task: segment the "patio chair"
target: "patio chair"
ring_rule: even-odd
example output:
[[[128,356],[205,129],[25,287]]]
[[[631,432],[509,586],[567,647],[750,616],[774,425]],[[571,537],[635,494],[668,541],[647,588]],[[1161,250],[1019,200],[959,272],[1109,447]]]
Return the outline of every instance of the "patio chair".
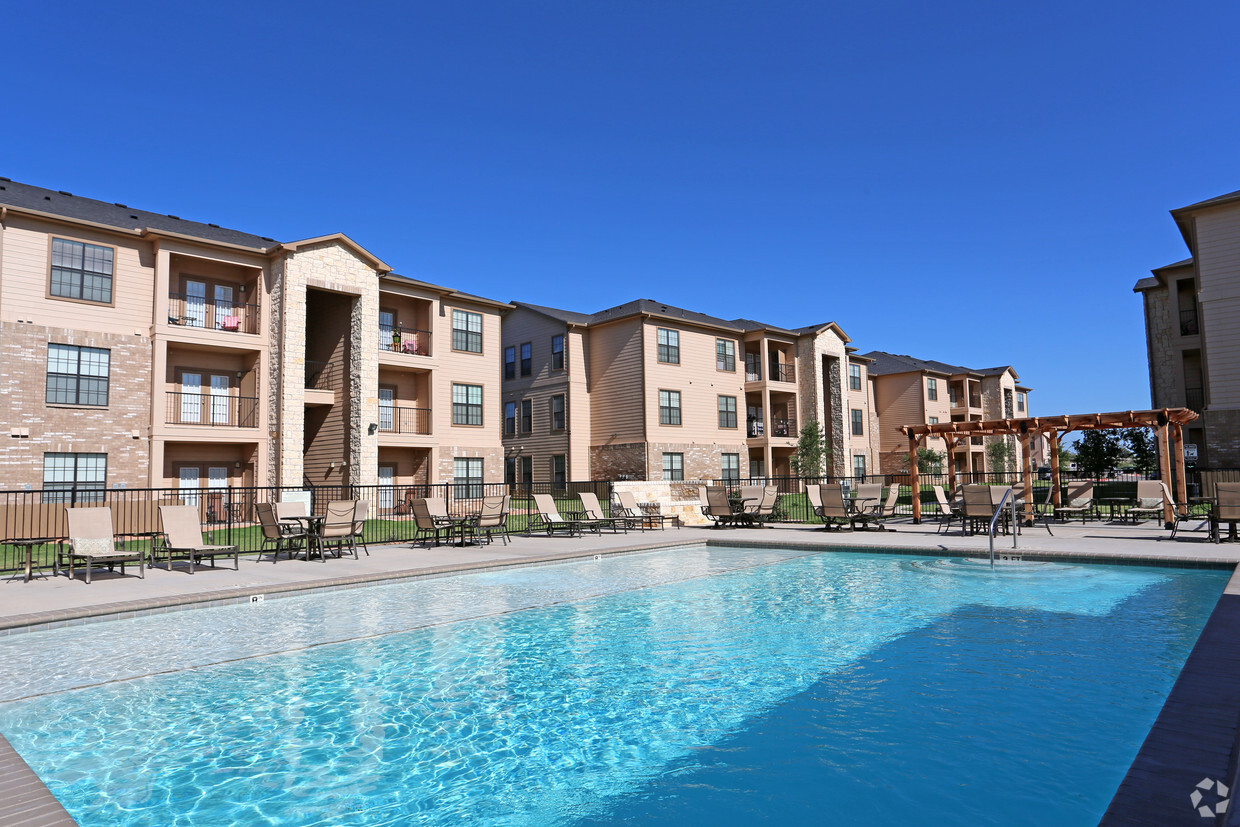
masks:
[[[976,534],[979,523],[985,524],[989,532],[989,524],[994,515],[995,506],[990,490],[992,486],[981,484],[966,484],[963,489],[962,535],[967,527],[969,533]]]
[[[1240,522],[1240,483],[1232,482],[1218,482],[1215,486],[1215,493],[1216,497],[1214,527],[1216,543],[1221,541],[1221,528],[1226,523],[1229,528],[1229,541],[1235,541],[1237,526]]]
[[[877,515],[881,509],[882,495],[882,483],[869,483],[856,485],[856,492],[853,502],[854,512]]]
[[[851,529],[855,528],[855,513],[848,506],[844,498],[842,489],[837,485],[809,485],[806,490],[815,515],[824,521],[823,530],[830,531],[832,523],[838,523],[840,529],[846,521]]]
[[[355,502],[348,500],[329,502],[324,520],[318,536],[319,551],[322,556],[326,546],[335,544],[337,558],[343,555],[343,551],[346,544],[353,552],[355,559],[359,558],[355,541],[354,526]]]
[[[739,513],[734,509],[725,489],[718,487],[711,487],[699,486],[699,492],[702,514],[713,523],[715,528],[726,527],[735,527]]]
[[[887,498],[879,506],[877,510],[877,517],[880,522],[885,520],[895,515],[900,492],[900,484],[894,483],[889,486]]]
[[[618,533],[621,528],[627,533],[630,519],[622,515],[605,516],[596,494],[592,492],[581,492],[579,496],[583,507],[582,514],[584,519],[596,521],[601,525],[609,525],[614,533]]]
[[[941,485],[933,485],[933,489],[939,509],[939,524],[936,533],[949,531],[952,519],[963,519],[963,508],[950,501]]]
[[[277,521],[283,526],[302,530],[305,525],[294,518],[309,516],[309,506],[304,500],[295,500],[291,501],[284,501],[273,504]]]
[[[356,553],[356,544],[359,542],[363,549],[370,556],[368,548],[365,539],[365,527],[369,510],[369,501],[365,500],[354,500],[353,531],[352,535],[354,544],[355,551]]]
[[[139,576],[144,579],[145,552],[137,550],[130,551],[118,550],[115,546],[111,508],[105,507],[66,507],[69,549],[65,550],[63,543],[59,547],[53,570],[54,577],[67,560],[67,575],[72,580],[75,560],[85,562],[85,582],[90,585],[92,568],[98,565],[105,565],[112,572],[115,564],[120,564],[122,576],[126,562],[137,562],[139,566]]]
[[[410,508],[414,517],[415,527],[415,533],[411,543],[417,543],[421,538],[424,542],[427,535],[433,538],[436,546],[440,545],[442,537],[446,535],[450,538],[453,530],[452,526],[439,525],[435,520],[428,507],[425,499],[417,498],[409,501]]]
[[[761,499],[754,509],[746,514],[751,523],[763,527],[775,518],[775,512],[778,499],[778,486],[764,486],[762,490]]]
[[[631,491],[622,491],[615,494],[619,504],[619,510],[627,517],[633,520],[639,528],[643,530],[654,527],[656,523],[660,529],[664,529],[666,520],[674,518],[663,515],[657,512],[651,512],[644,509],[637,503],[635,496]]]
[[[498,532],[506,546],[509,542],[507,525],[508,513],[509,495],[504,494],[499,496],[484,496],[482,500],[482,507],[480,512],[465,528],[475,536],[486,535],[488,545],[493,541],[493,535]]]
[[[216,556],[234,556],[234,570],[239,569],[239,547],[235,545],[212,545],[204,542],[197,506],[189,505],[161,505],[159,510],[164,542],[153,544],[153,565],[157,565],[161,552],[166,558],[166,569],[171,572],[174,555],[183,555],[188,562],[191,575],[195,573],[197,563],[206,558],[210,559],[214,569]]]
[[[442,498],[433,498],[429,497],[425,499],[426,507],[432,518],[440,527],[453,527],[458,521],[453,519],[449,513],[446,499]]]
[[[409,515],[413,513],[413,501],[419,498],[414,488],[406,488],[404,494],[404,499],[394,505],[392,513],[398,515]]]
[[[586,529],[600,534],[600,525],[597,521],[586,519],[567,519],[561,516],[553,498],[548,494],[534,494],[533,498],[538,513],[527,523],[526,531],[527,535],[536,530],[543,531],[549,536],[559,532],[568,532],[571,537],[574,533],[580,536]]]
[[[268,502],[259,502],[254,506],[259,520],[262,537],[262,544],[259,557],[255,560],[261,559],[261,554],[274,544],[273,555],[273,563],[277,562],[281,551],[286,552],[291,560],[295,551],[304,548],[308,535],[297,523],[280,523],[276,515],[275,505]]]
[[[1059,506],[1054,509],[1054,515],[1056,519],[1065,520],[1074,516],[1080,516],[1083,524],[1094,511],[1093,483],[1089,481],[1076,481],[1068,484],[1066,494],[1068,504]]]
[[[1131,518],[1134,524],[1147,519],[1162,520],[1165,505],[1161,483],[1157,480],[1141,480],[1137,482],[1136,499],[1136,505],[1129,508],[1125,514],[1125,518]]]

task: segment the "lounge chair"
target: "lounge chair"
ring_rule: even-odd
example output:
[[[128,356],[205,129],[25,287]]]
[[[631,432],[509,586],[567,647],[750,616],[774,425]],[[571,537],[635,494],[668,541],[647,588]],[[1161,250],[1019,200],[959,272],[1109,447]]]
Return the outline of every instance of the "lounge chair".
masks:
[[[657,512],[651,512],[644,509],[636,502],[635,495],[630,491],[622,491],[615,494],[619,504],[619,509],[613,509],[613,514],[617,510],[622,511],[623,515],[635,521],[636,526],[642,529],[652,528],[657,524],[660,529],[664,528],[667,520],[676,518],[663,515]],[[676,524],[679,528],[679,520]]]
[[[583,505],[582,518],[597,522],[601,525],[609,526],[617,534],[622,528],[626,534],[631,520],[623,515],[605,516],[596,494],[592,492],[582,492],[578,495]]]
[[[543,531],[549,536],[558,532],[567,532],[571,535],[576,534],[580,536],[586,529],[596,533],[600,533],[600,523],[594,520],[582,519],[567,519],[561,516],[553,499],[549,494],[534,494],[533,497],[538,514],[527,523],[526,531],[527,535],[534,531]]]
[[[963,519],[963,509],[950,501],[941,485],[934,485],[933,489],[939,509],[939,525],[936,533],[949,531],[952,519]]]
[[[1240,483],[1232,482],[1219,482],[1215,484],[1216,499],[1213,526],[1215,534],[1214,538],[1216,542],[1221,542],[1221,528],[1226,523],[1229,528],[1229,541],[1234,541],[1236,537],[1237,526],[1240,522]]]
[[[68,552],[61,544],[52,570],[55,576],[67,560],[67,575],[72,580],[75,560],[85,562],[85,582],[90,585],[92,568],[98,565],[106,565],[111,572],[115,564],[120,564],[122,576],[126,562],[138,562],[140,576],[144,579],[145,553],[137,550],[129,551],[116,549],[115,544],[111,509],[106,507],[66,507],[67,529],[69,545]]]
[[[1136,499],[1136,505],[1128,509],[1124,515],[1126,519],[1131,519],[1135,523],[1148,519],[1155,519],[1162,522],[1165,503],[1160,480],[1142,480],[1137,482]]]
[[[1071,483],[1067,486],[1066,497],[1068,504],[1059,506],[1054,509],[1054,515],[1056,519],[1065,520],[1074,516],[1080,516],[1083,524],[1094,512],[1093,483],[1088,481],[1078,482]]]
[[[356,553],[356,544],[360,543],[363,549],[370,556],[368,547],[365,540],[365,529],[369,508],[369,502],[366,500],[355,500],[354,505],[353,528],[352,535]]]
[[[355,501],[344,500],[329,502],[324,520],[317,539],[320,555],[323,556],[325,547],[334,544],[337,557],[343,556],[344,547],[347,545],[353,552],[355,559],[360,559],[357,550],[354,531],[355,519]]]
[[[727,495],[726,490],[720,487],[709,487],[699,486],[699,492],[702,514],[713,523],[716,528],[722,527],[735,526],[740,513],[734,509],[732,504]]]
[[[277,562],[281,551],[286,552],[291,559],[295,551],[304,548],[308,536],[304,529],[295,523],[282,523],[277,519],[275,506],[268,502],[258,502],[255,507],[259,520],[262,536],[260,555],[274,544],[273,555],[273,563]]]
[[[481,512],[470,522],[465,524],[464,529],[476,537],[482,535],[486,536],[488,544],[493,541],[493,534],[499,533],[505,545],[509,543],[507,525],[509,496],[505,494],[500,496],[483,496]]]
[[[190,573],[195,574],[197,562],[209,558],[214,569],[216,556],[234,556],[234,570],[239,569],[239,547],[235,545],[212,545],[204,542],[197,506],[189,505],[163,505],[158,508],[164,538],[162,543],[153,544],[153,565],[157,565],[160,554],[166,556],[166,569],[171,571],[174,556],[181,555],[189,562]]]

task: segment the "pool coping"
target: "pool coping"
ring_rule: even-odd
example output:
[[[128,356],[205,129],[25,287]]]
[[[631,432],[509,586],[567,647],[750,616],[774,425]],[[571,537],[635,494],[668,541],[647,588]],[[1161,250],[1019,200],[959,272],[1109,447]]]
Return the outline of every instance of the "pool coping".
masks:
[[[1101,825],[1200,825],[1203,820],[1188,798],[1202,779],[1220,780],[1233,790],[1240,782],[1240,564],[1211,558],[1186,558],[1163,554],[1137,553],[1115,556],[1065,551],[1016,551],[1021,560],[1228,570],[1233,572],[1145,740],[1101,820]],[[779,548],[817,552],[880,553],[914,556],[980,557],[978,549],[926,548],[887,546],[844,547],[749,537],[742,539],[671,540],[597,549],[582,549],[503,560],[449,564],[301,582],[229,589],[198,595],[184,594],[0,618],[0,636],[177,611],[250,602],[256,593],[275,598],[403,581],[429,579],[461,573],[528,567],[690,546]],[[0,823],[14,827],[73,827],[77,823],[5,738],[0,734]],[[1218,823],[1240,827],[1240,806],[1218,819]],[[996,557],[1013,555],[1004,549]]]

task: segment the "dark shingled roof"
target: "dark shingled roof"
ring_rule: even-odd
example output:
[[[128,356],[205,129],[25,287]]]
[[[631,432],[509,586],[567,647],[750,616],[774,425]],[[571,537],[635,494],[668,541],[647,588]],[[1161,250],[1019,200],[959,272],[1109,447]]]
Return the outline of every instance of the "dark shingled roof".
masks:
[[[985,375],[998,375],[1010,369],[1010,366],[1000,366],[977,369],[930,360],[924,360],[905,355],[900,355],[877,351],[872,351],[861,356],[873,360],[868,370],[871,375],[887,375],[923,371],[952,375],[970,373]]]
[[[265,251],[278,245],[273,239],[198,222],[73,195],[67,192],[45,189],[0,178],[0,204],[47,213],[67,218],[88,221],[125,230],[146,229],[162,230],[214,242],[226,243]]]
[[[1179,208],[1170,211],[1174,215],[1196,209],[1220,205],[1235,201],[1240,201],[1240,190],[1218,196]]]
[[[766,330],[793,336],[812,334],[822,328],[826,323],[793,330],[748,319],[727,320],[650,299],[638,299],[590,314],[585,314],[523,302],[513,301],[514,306],[523,307],[569,324],[580,325],[598,324],[643,314],[724,329],[740,334],[757,330]]]
[[[590,315],[522,302],[514,301],[510,303],[517,307],[524,308],[561,321],[567,324],[580,325],[588,325],[592,319]]]

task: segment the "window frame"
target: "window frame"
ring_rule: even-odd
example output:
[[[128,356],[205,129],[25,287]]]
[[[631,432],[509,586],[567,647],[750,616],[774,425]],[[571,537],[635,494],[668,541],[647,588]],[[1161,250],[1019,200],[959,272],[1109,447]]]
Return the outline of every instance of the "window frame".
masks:
[[[532,342],[520,343],[519,365],[520,363],[519,375],[522,377],[527,377],[532,375]]]
[[[555,394],[550,397],[549,402],[550,424],[550,431],[555,432],[565,431],[566,427],[566,398],[564,394]],[[557,399],[559,404],[558,413],[556,409]],[[557,427],[557,414],[559,419],[559,423]]]
[[[526,398],[521,400],[519,410],[520,422],[519,420],[520,433],[527,434],[532,433],[532,399]]]
[[[454,472],[453,476],[454,498],[461,499],[478,499],[484,496],[485,466],[484,459],[480,457],[454,457]],[[461,476],[459,472],[462,467],[464,463],[465,475]],[[471,471],[476,467],[477,471],[476,475]]]
[[[848,369],[849,390],[859,391],[862,389],[861,368],[860,364],[849,364]]]
[[[454,307],[451,311],[451,350],[455,352],[483,354],[483,335],[484,325],[483,314]],[[473,317],[477,319],[478,330],[474,331],[468,328]],[[464,347],[458,347],[458,334],[462,335]],[[465,327],[458,327],[458,314],[465,323]]]
[[[504,350],[503,375],[504,380],[516,379],[516,346],[506,346]]]
[[[656,351],[657,361],[662,364],[671,364],[680,365],[679,330],[659,327],[656,331]]]
[[[721,338],[716,338],[716,370],[722,372],[736,372],[736,341],[731,339]]]
[[[110,349],[48,342],[45,378],[45,404],[55,406],[106,408],[110,406]],[[53,348],[74,351],[75,374],[53,370]],[[73,401],[54,400],[50,398],[53,392],[53,376],[73,380]],[[103,367],[104,371],[102,375],[82,373],[82,356],[85,351],[103,354]],[[102,390],[103,402],[81,402],[83,396],[82,383],[84,379],[96,381],[102,379]],[[93,396],[99,394],[96,390],[86,392]]]
[[[864,478],[868,475],[867,463],[865,454],[853,454],[853,478]]]
[[[926,377],[926,389],[927,399],[931,401],[938,401],[937,377]]]
[[[662,479],[666,481],[684,481],[684,456],[683,452],[663,452],[661,460],[662,474]],[[669,465],[669,459],[673,460]]]
[[[737,396],[733,396],[720,394],[717,398],[718,427],[722,429],[734,429],[738,428]],[[729,411],[724,404],[725,400],[731,400],[731,408]],[[724,417],[730,414],[731,424],[728,424]]]
[[[517,415],[517,402],[513,401],[505,402],[504,410],[503,427],[502,433],[506,436],[516,435],[518,422]]]
[[[739,484],[740,478],[740,453],[721,453],[720,458],[720,479],[726,484]],[[729,458],[735,459],[735,468],[730,470],[725,462]],[[729,473],[729,471],[734,471],[734,473]]]
[[[107,452],[69,452],[49,451],[43,453],[42,502],[49,503],[103,503],[106,490],[108,457]],[[49,458],[64,457],[72,458],[72,480],[48,480]],[[82,480],[82,462],[89,458],[101,458],[102,472],[98,480]],[[89,494],[86,498],[78,497],[83,491]],[[53,494],[49,498],[49,492],[58,492]],[[89,495],[96,491],[98,495]]]
[[[565,454],[553,454],[550,458],[550,473],[552,489],[556,491],[564,491],[567,487],[567,467]]]
[[[118,247],[49,233],[47,263],[46,299],[75,302],[95,306],[115,307],[116,297],[116,267]],[[85,269],[86,247],[93,247],[109,251],[111,258],[109,273],[89,272],[91,276],[107,276],[109,299],[105,301],[83,297],[86,288],[85,281],[88,274]],[[80,271],[71,268],[59,267],[55,264],[56,246],[57,241],[69,244],[83,245],[82,256],[84,265]],[[57,269],[78,272],[78,296],[64,295],[53,291],[53,272]]]
[[[851,436],[864,436],[864,411],[861,409],[851,408],[850,413]]]
[[[1026,412],[1026,401],[1024,392],[1017,392],[1017,403],[1016,408],[1017,412],[1022,413]]]
[[[682,396],[679,390],[658,389],[659,421],[660,426],[677,427],[682,426],[683,422],[682,409]],[[675,405],[672,404],[672,394],[675,394]],[[670,421],[674,412],[675,422]],[[665,393],[667,402],[665,406]]]
[[[451,425],[457,427],[485,427],[484,404],[484,386],[472,384],[453,382],[450,389],[452,410]],[[462,403],[457,401],[457,388],[464,389],[466,398]],[[470,401],[471,392],[476,388],[478,398],[477,402]],[[477,422],[468,421],[476,414]],[[465,421],[458,421],[458,415]]]
[[[561,334],[551,336],[551,370],[556,371],[565,369],[564,351],[565,345],[565,336]]]

